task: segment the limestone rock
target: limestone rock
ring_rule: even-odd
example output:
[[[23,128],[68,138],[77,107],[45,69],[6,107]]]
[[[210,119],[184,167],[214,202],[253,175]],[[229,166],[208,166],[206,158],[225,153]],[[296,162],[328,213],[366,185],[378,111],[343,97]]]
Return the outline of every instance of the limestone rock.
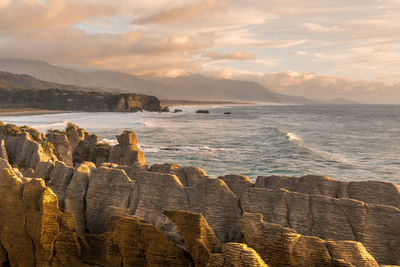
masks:
[[[251,181],[248,176],[242,175],[225,175],[227,176],[222,176],[218,178],[222,180],[228,185],[228,186],[233,193],[235,193],[236,196],[241,197],[246,190],[254,185]]]
[[[168,210],[163,213],[176,224],[179,232],[185,242],[186,247],[195,262],[196,266],[204,266],[208,264],[211,256],[211,254],[222,253],[222,245],[207,222],[201,214],[189,212],[190,211],[174,210]]]
[[[73,165],[72,155],[72,151],[73,151],[67,136],[65,132],[63,132],[56,130],[52,130],[54,131],[48,131],[46,137],[54,146],[57,153],[58,158],[66,164],[67,166],[72,167]]]
[[[81,140],[82,141],[83,141],[85,137],[85,130],[80,128],[76,125],[71,123],[68,123],[66,129],[66,134],[68,138],[72,151],[77,147]]]
[[[135,216],[128,216],[116,219],[111,222],[109,232],[107,233],[106,250],[107,266],[192,266],[192,262],[190,258],[182,249],[178,247],[166,237],[164,233],[156,228],[151,224]]]
[[[365,249],[361,243],[350,241],[325,241],[316,237],[297,234],[295,230],[284,227],[278,224],[266,223],[262,220],[262,215],[246,213],[241,220],[241,228],[246,241],[248,245],[256,250],[269,266],[345,266],[379,266],[370,254]],[[341,262],[340,265],[336,262]]]
[[[259,176],[255,184],[256,187],[271,189],[277,189],[282,188],[290,191],[313,195],[314,194],[326,196],[334,198],[350,198],[362,201],[366,203],[378,204],[392,206],[400,208],[400,189],[393,183],[378,181],[360,181],[348,182],[336,180],[325,176],[316,176],[308,175],[298,178],[283,176]]]
[[[257,252],[250,248],[245,244],[233,243],[228,243],[223,246],[224,263],[225,261],[224,266],[232,266],[245,267],[249,266],[260,267],[269,267],[263,260],[257,253]]]
[[[2,158],[8,161],[8,158],[6,149],[4,140],[0,140],[0,158]]]
[[[0,243],[4,251],[6,251],[10,266],[54,266],[55,261],[62,260],[54,252],[68,245],[68,254],[64,255],[71,259],[67,262],[73,262],[77,264],[73,266],[79,266],[80,260],[75,256],[79,255],[79,248],[77,242],[68,243],[67,240],[74,240],[74,231],[67,228],[63,230],[60,221],[64,216],[58,208],[58,203],[56,195],[48,188],[45,185],[43,179],[25,179],[23,180],[16,175],[11,168],[3,168],[0,172]]]
[[[166,163],[164,164],[155,164],[151,166],[150,171],[154,172],[167,173],[176,175],[184,186],[193,186],[198,182],[205,179],[209,179],[209,178],[205,172],[205,171],[199,168],[195,167],[183,167],[177,164]]]
[[[110,153],[110,157],[109,162],[121,165],[129,165],[140,164],[138,165],[146,164],[144,153],[138,149],[137,144],[137,138],[135,134],[131,131],[124,131],[122,135],[116,136],[119,144],[112,147]]]
[[[73,175],[67,189],[65,193],[65,209],[70,211],[74,216],[76,220],[77,228],[77,234],[81,236],[85,234],[86,228],[86,220],[85,216],[86,206],[86,196],[88,188],[91,171],[95,169],[95,165],[90,162],[86,162],[77,166],[74,171]]]
[[[135,185],[123,170],[105,167],[96,168],[91,174],[86,197],[86,226],[90,234],[91,233],[102,233],[106,230],[108,219],[107,211],[108,207],[113,206],[128,210],[130,202],[132,189]]]
[[[63,210],[65,209],[65,197],[66,191],[71,181],[71,180],[73,173],[73,168],[66,166],[65,162],[58,161],[55,165],[50,174],[50,178],[48,182],[48,185],[53,191],[57,196],[59,203],[60,208]]]
[[[400,210],[394,207],[388,206],[369,204],[354,200],[348,199],[340,199],[330,198],[319,195],[309,195],[296,193],[283,190],[274,190],[258,188],[250,188],[244,194],[241,200],[242,208],[244,212],[259,213],[263,215],[265,221],[269,223],[275,223],[295,229],[299,234],[310,236],[315,236],[327,240],[342,240],[357,241],[361,242],[370,254],[381,264],[400,264],[400,229],[397,222],[400,222]]]

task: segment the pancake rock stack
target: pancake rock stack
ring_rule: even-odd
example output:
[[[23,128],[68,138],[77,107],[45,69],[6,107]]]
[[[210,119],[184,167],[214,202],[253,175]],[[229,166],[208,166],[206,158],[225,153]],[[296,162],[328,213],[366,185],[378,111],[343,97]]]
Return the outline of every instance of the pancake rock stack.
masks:
[[[117,136],[118,145],[99,143],[99,137],[69,123],[65,131],[50,131],[45,135],[31,128],[0,124],[0,266],[7,266],[365,266],[400,265],[400,190],[395,184],[381,182],[343,182],[320,176],[289,177],[273,176],[260,176],[255,183],[244,175],[229,175],[211,179],[202,169],[166,163],[148,166],[143,152],[138,149],[136,135],[128,130]]]

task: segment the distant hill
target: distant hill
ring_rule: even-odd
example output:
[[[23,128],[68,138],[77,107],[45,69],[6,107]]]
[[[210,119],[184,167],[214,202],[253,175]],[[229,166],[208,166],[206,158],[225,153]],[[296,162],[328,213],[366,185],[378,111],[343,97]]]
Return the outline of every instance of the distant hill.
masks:
[[[99,91],[99,90],[80,87],[75,85],[68,85],[45,81],[40,80],[28,75],[22,74],[14,74],[7,72],[0,71],[0,88],[18,88],[29,89],[42,90],[52,88],[56,88],[68,90],[81,91]]]
[[[303,97],[291,96],[277,93],[254,82],[213,78],[200,75],[191,75],[174,78],[160,78],[137,76],[125,73],[108,71],[92,72],[84,72],[58,67],[45,62],[28,60],[4,59],[0,61],[0,70],[21,74],[27,74],[39,79],[62,84],[74,84],[72,85],[94,88],[100,88],[107,91],[137,93],[141,94],[154,95],[161,99],[178,99],[200,101],[245,101],[305,104],[313,102]]]

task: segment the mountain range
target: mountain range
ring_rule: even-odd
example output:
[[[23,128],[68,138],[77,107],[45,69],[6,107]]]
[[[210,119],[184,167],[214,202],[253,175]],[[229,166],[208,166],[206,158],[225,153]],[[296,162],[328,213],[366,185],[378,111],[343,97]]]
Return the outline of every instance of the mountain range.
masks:
[[[88,90],[100,90],[109,92],[128,93],[136,93],[156,96],[161,99],[170,100],[213,101],[236,101],[307,104],[314,103],[303,97],[286,95],[277,93],[257,83],[248,81],[222,79],[204,76],[199,74],[182,76],[176,78],[139,76],[120,72],[106,71],[96,71],[88,72],[75,70],[52,65],[46,62],[41,61],[14,59],[2,59],[0,62],[0,70],[15,74],[25,74],[11,78],[10,76],[7,81],[0,81],[0,84],[15,83],[15,87],[27,88],[48,89],[46,88],[77,89],[77,87],[84,87]]]

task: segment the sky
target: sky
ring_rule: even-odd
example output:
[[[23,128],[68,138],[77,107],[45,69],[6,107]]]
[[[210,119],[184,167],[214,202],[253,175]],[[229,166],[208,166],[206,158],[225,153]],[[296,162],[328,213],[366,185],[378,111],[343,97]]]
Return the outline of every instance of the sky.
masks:
[[[44,60],[53,64],[84,69],[107,69],[142,75],[176,76],[195,73],[234,79],[238,78],[256,81],[277,91],[291,94],[326,98],[347,97],[352,99],[363,97],[364,101],[371,102],[379,96],[381,102],[392,103],[397,97],[400,103],[400,0],[185,0],[46,0],[0,0],[0,58],[18,58]]]

